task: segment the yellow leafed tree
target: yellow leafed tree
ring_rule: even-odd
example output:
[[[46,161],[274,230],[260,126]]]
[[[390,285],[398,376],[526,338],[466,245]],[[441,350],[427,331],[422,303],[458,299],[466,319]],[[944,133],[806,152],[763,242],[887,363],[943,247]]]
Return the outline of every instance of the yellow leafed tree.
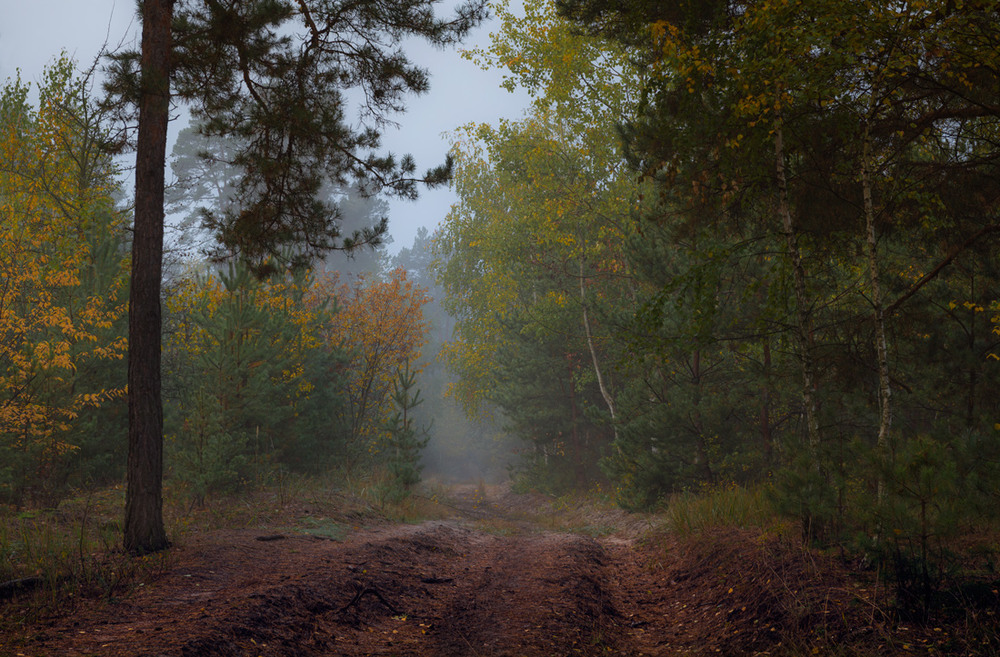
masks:
[[[126,311],[123,253],[115,245],[113,234],[122,235],[120,220],[113,209],[114,171],[102,148],[102,133],[86,96],[86,81],[75,78],[72,63],[64,57],[48,68],[38,94],[38,108],[30,106],[29,87],[18,80],[6,84],[0,97],[0,442],[6,468],[0,471],[0,494],[22,503],[25,494],[51,490],[53,475],[67,455],[80,447],[72,438],[74,421],[85,411],[124,396],[123,385],[95,385],[91,364],[100,361],[122,359],[126,348],[124,336],[117,330]]]

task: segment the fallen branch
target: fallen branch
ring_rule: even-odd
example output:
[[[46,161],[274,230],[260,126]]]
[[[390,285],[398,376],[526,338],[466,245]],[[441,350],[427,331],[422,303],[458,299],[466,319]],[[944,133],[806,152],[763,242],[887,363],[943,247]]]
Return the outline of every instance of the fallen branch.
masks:
[[[282,534],[274,534],[270,535],[265,535],[256,537],[257,541],[267,542],[285,539],[287,537]]]
[[[44,582],[43,578],[36,576],[12,580],[0,583],[0,600],[5,600],[11,598],[20,593],[31,591],[41,586]]]
[[[342,613],[351,607],[357,605],[364,596],[370,594],[374,596],[394,615],[402,615],[392,604],[388,602],[382,594],[376,589],[372,587],[363,587],[358,592],[345,606],[337,612]]]

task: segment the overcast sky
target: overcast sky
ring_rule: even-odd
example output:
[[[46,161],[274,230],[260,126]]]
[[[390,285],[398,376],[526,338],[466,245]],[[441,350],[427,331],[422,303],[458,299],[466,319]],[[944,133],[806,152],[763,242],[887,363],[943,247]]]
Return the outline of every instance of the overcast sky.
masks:
[[[19,68],[22,79],[34,85],[40,78],[44,66],[65,49],[82,67],[88,65],[105,42],[112,46],[133,41],[139,31],[133,0],[0,0],[0,81],[12,77]],[[385,147],[397,154],[412,153],[420,172],[443,162],[450,144],[443,134],[471,121],[493,123],[500,118],[519,118],[528,102],[525,94],[514,95],[499,87],[502,76],[497,72],[484,72],[452,50],[442,51],[420,44],[406,49],[411,59],[431,71],[431,89],[427,95],[409,98],[407,113],[398,117],[402,129],[385,134]],[[390,231],[394,240],[391,251],[410,245],[419,226],[432,228],[443,218],[455,197],[449,190],[424,191],[418,202],[391,202]],[[487,23],[474,32],[463,46],[488,45],[492,23]],[[182,126],[173,126],[173,134]]]

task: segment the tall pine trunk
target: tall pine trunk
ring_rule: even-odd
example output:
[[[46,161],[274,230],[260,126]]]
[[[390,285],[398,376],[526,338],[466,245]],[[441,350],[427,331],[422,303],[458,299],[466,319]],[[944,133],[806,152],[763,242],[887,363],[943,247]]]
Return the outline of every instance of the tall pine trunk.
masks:
[[[138,135],[137,140],[135,213],[131,269],[128,376],[129,422],[126,504],[123,546],[134,555],[156,551],[169,546],[162,520],[163,418],[161,391],[161,316],[160,297],[163,241],[165,160],[169,112],[170,86],[172,0],[145,0],[142,4],[142,45]]]

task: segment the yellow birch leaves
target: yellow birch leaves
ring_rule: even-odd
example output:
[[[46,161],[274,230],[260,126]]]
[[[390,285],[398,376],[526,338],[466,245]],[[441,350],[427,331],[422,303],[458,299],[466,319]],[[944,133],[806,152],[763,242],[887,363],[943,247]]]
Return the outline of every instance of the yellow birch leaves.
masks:
[[[86,95],[86,81],[75,78],[72,64],[65,56],[48,68],[38,94],[38,108],[31,107],[28,85],[8,80],[0,95],[0,449],[29,457],[38,471],[77,447],[65,435],[82,408],[98,406],[125,394],[121,387],[93,389],[81,382],[78,372],[86,363],[123,358],[126,339],[114,328],[126,312],[124,257],[120,252],[108,254],[107,244],[122,234],[122,218],[115,214],[111,197],[116,185],[110,161],[94,146],[102,137]]]

